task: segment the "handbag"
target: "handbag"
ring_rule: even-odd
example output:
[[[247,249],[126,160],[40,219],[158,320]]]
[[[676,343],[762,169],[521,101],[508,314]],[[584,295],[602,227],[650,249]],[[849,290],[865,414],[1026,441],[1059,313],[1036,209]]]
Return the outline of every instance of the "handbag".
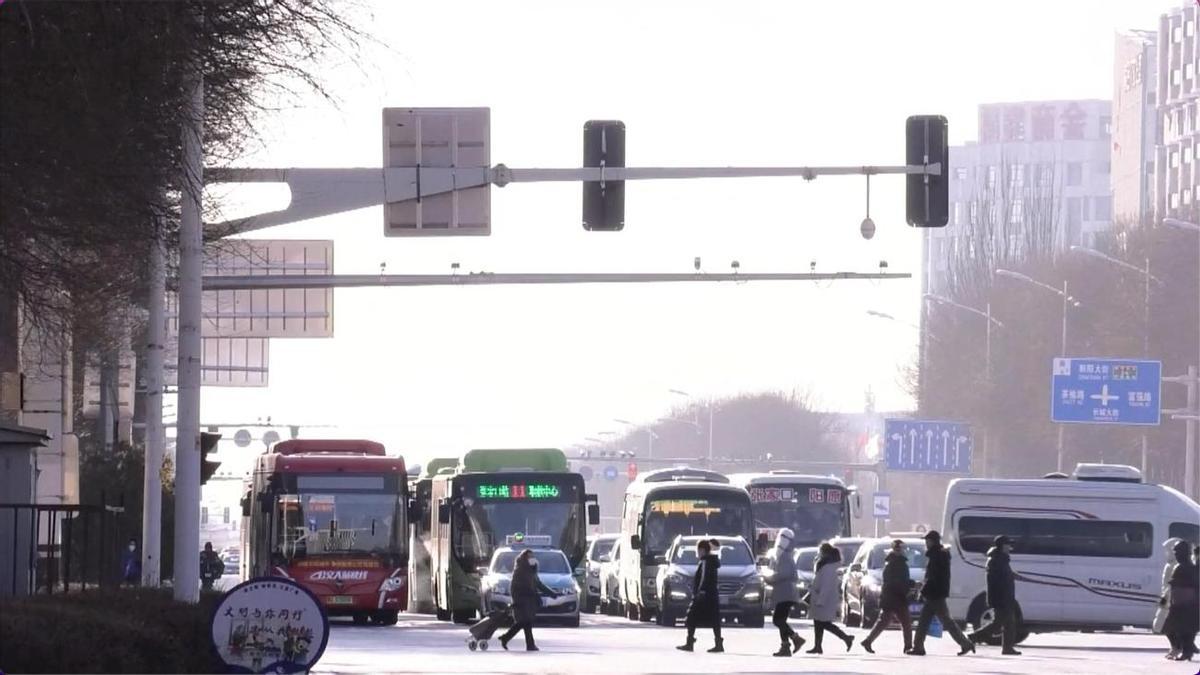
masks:
[[[927,635],[936,638],[941,638],[943,635],[943,627],[938,617],[934,616],[931,621],[928,628]]]

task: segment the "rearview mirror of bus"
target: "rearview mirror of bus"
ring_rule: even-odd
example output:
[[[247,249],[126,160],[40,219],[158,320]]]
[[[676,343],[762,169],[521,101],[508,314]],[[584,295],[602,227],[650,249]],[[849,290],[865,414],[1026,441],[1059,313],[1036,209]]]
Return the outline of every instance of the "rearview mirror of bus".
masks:
[[[247,494],[242,497],[240,501],[240,505],[243,517],[249,517],[251,514],[251,499],[249,494]]]
[[[450,506],[444,499],[438,502],[438,522],[441,524],[450,524]]]
[[[600,510],[598,504],[592,503],[587,505],[587,509],[588,525],[599,525],[600,521]]]
[[[639,535],[635,534],[631,535],[630,544],[631,548],[635,550],[640,550],[642,547],[642,543]]]

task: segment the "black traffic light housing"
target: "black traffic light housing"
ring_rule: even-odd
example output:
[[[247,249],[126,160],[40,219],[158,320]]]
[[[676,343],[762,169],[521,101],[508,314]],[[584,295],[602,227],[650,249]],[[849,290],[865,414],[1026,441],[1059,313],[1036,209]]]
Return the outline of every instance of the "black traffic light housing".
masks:
[[[937,115],[919,115],[909,117],[906,122],[906,164],[910,166],[941,165],[940,175],[910,174],[906,175],[906,220],[911,227],[943,227],[947,224],[949,215],[949,163],[947,121],[945,117]]]
[[[221,462],[208,459],[209,453],[215,449],[222,435],[216,433],[202,432],[200,446],[201,454],[200,483],[205,484],[215,473],[220,466]]]
[[[594,231],[621,231],[624,225],[624,181],[583,181],[583,202],[582,223],[585,230]],[[583,164],[584,168],[605,167],[625,167],[625,125],[619,120],[590,120],[584,124],[584,159]]]

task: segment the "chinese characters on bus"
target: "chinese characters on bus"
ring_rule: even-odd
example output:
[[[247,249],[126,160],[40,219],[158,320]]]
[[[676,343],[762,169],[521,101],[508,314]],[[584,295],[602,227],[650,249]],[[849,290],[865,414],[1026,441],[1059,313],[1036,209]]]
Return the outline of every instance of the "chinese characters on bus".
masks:
[[[750,486],[748,490],[752,503],[796,502],[803,492],[793,488],[783,487],[768,487]],[[822,503],[839,504],[842,500],[842,493],[840,488],[830,488],[815,487],[807,489],[808,503]]]
[[[559,498],[560,492],[558,485],[543,483],[519,483],[517,484],[480,484],[477,489],[477,496],[482,499],[550,499]]]

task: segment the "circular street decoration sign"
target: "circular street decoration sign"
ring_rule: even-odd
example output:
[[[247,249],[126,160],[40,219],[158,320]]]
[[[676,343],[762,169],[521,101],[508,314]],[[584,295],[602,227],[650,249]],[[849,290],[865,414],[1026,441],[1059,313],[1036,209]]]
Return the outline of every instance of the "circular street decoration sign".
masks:
[[[234,442],[237,447],[242,448],[248,447],[252,440],[251,433],[246,429],[239,429],[234,436]]]
[[[217,606],[211,622],[211,634],[214,648],[231,673],[296,673],[311,670],[322,655],[327,645],[329,633],[328,617],[315,595],[295,582],[279,578],[262,578],[241,583],[226,593]]]
[[[605,467],[604,472],[604,476],[606,480],[611,481],[616,480],[618,473],[617,467],[610,465]]]

